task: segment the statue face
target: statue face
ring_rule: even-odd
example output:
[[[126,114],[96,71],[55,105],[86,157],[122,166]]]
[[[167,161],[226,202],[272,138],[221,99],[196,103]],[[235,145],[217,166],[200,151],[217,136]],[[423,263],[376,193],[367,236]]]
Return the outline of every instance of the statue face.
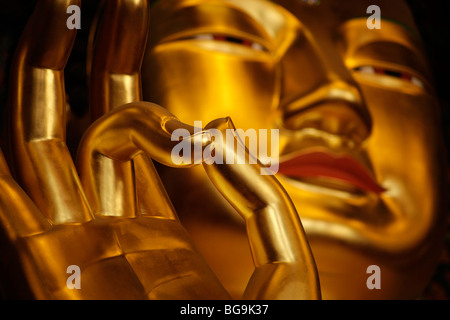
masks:
[[[410,298],[419,296],[434,270],[442,240],[443,212],[443,155],[438,110],[421,44],[407,7],[400,1],[376,1],[381,10],[381,29],[369,29],[366,22],[371,14],[365,13],[372,1],[341,1],[323,0],[317,6],[298,0],[265,1],[261,0],[183,1],[160,1],[151,10],[151,22],[148,49],[143,67],[144,99],[165,106],[182,121],[190,124],[201,120],[205,124],[216,118],[230,116],[237,128],[258,130],[276,128],[280,130],[280,166],[277,176],[296,206],[316,259],[324,298]],[[181,173],[187,183],[167,187],[182,218],[183,211],[215,213],[225,210],[219,196],[211,191],[207,200],[194,201],[195,193],[209,188],[206,179],[194,169]],[[366,280],[370,275],[366,272],[369,265],[379,265],[381,274],[381,290],[368,290]],[[208,260],[207,230],[198,234],[200,248]],[[221,222],[220,226],[214,227],[208,222],[209,230],[233,229],[233,223]],[[241,261],[235,251],[235,264]],[[211,213],[205,220],[214,221]],[[240,272],[246,267],[241,263]]]

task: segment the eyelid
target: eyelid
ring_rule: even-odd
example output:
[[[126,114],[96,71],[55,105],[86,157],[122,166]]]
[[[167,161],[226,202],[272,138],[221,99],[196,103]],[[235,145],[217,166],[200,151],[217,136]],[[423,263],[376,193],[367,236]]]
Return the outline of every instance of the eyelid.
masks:
[[[227,42],[248,47],[256,51],[268,52],[269,51],[266,46],[257,41],[252,40],[245,37],[239,37],[232,35],[221,34],[215,33],[202,33],[173,40],[172,41],[194,40],[205,41],[220,41]]]
[[[389,67],[381,67],[368,64],[367,64],[351,68],[355,72],[366,74],[370,74],[384,76],[388,76],[402,80],[407,81],[419,88],[423,90],[427,90],[428,86],[425,80],[421,77],[411,72],[404,71]]]
[[[155,19],[150,19],[150,26],[149,45],[157,45],[180,40],[202,34],[213,34],[224,35],[236,38],[241,38],[255,42],[260,44],[271,52],[273,46],[271,38],[263,26],[248,13],[236,6],[231,2],[217,3],[214,1],[200,1],[194,0],[178,7],[167,6],[166,12],[152,12],[156,15]],[[161,21],[161,16],[166,17]],[[153,20],[156,25],[151,25]]]

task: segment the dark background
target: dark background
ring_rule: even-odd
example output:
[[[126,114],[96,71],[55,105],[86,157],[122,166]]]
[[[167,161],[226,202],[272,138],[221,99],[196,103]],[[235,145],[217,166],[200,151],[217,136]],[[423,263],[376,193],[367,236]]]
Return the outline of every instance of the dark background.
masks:
[[[450,123],[449,119],[450,107],[450,26],[449,22],[450,12],[450,0],[408,0],[417,24],[419,28],[433,74],[438,97],[440,101],[442,116],[442,127],[446,144],[446,150],[442,150],[443,157],[447,156],[450,143]],[[0,147],[4,146],[7,118],[6,114],[9,70],[14,51],[24,27],[38,0],[18,0],[14,1],[0,0]],[[100,0],[84,0],[82,4],[81,17],[81,30],[78,30],[77,37],[69,60],[65,69],[65,85],[72,112],[80,118],[88,113],[88,90],[86,82],[86,52],[89,29]],[[425,299],[450,299],[450,228],[446,240],[446,249],[443,253],[442,260],[433,279],[423,297]],[[450,182],[450,168],[446,176]],[[448,188],[447,194],[450,195],[450,189]]]

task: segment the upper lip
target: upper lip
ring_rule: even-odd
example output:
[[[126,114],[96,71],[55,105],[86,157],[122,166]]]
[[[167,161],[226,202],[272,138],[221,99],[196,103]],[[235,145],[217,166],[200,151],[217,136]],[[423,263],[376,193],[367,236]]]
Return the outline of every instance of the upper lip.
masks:
[[[312,152],[304,152],[291,156],[286,156],[284,160],[280,162],[278,173],[292,178],[313,177],[323,177],[335,179],[348,183],[363,190],[379,194],[385,191],[376,181],[370,171],[357,161],[349,156],[336,156],[326,152],[318,151]]]

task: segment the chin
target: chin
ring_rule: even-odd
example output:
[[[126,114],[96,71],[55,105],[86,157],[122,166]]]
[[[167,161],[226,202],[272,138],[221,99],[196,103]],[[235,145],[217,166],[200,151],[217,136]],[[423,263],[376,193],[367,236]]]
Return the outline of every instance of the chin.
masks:
[[[328,237],[310,236],[306,230],[311,249],[314,255],[319,275],[322,296],[324,300],[347,299],[358,300],[381,299],[385,300],[400,299],[416,299],[420,298],[432,276],[438,259],[438,254],[430,252],[421,259],[413,261],[406,259],[393,258],[388,255],[383,255],[369,248],[362,248]],[[374,265],[379,267],[380,287],[369,289],[367,282],[372,274],[369,267]]]
[[[423,226],[413,226],[413,221],[404,220],[396,221],[400,212],[404,213],[408,209],[394,205],[395,199],[389,198],[389,194],[381,195],[367,194],[363,192],[355,192],[350,188],[331,188],[330,184],[310,185],[305,182],[298,183],[281,176],[278,178],[289,194],[296,207],[306,234],[317,265],[323,299],[419,299],[435,271],[441,250],[441,236],[445,229],[432,225],[427,228]],[[380,289],[369,289],[366,282],[371,275],[367,269],[373,265],[380,267]],[[411,203],[415,207],[421,207],[420,204]]]

